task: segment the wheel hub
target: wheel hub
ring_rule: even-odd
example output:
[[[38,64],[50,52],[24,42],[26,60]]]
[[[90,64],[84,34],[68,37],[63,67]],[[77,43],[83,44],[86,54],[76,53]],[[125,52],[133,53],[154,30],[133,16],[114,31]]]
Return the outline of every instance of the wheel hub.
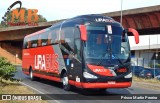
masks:
[[[31,70],[30,74],[30,78],[33,78],[33,75]]]
[[[63,80],[63,85],[68,85],[68,77],[64,77]]]

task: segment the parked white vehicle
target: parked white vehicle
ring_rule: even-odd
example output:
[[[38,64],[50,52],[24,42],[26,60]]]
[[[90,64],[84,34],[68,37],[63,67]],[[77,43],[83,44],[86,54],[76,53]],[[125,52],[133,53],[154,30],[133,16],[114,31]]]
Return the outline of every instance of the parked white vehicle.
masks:
[[[155,77],[156,79],[160,80],[160,75],[159,75]]]

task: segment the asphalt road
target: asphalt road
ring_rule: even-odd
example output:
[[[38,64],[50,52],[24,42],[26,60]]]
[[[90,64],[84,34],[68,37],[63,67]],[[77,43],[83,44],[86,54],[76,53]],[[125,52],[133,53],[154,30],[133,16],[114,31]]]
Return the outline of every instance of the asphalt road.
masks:
[[[65,91],[62,89],[62,85],[63,84],[52,81],[45,80],[43,79],[39,79],[35,81],[31,81],[28,76],[22,73],[20,65],[18,68],[17,66],[18,71],[14,77],[22,80],[22,84],[27,86],[33,89],[38,93],[36,94],[47,94],[48,97],[55,100],[48,101],[50,102],[57,103],[160,103],[160,101],[158,100],[107,100],[113,97],[111,96],[120,96],[123,94],[159,94],[160,96],[160,89],[159,91],[155,90],[146,89],[142,87],[137,87],[133,85],[131,86],[133,87],[122,89],[107,89],[107,90],[102,92],[98,92],[98,90],[87,91],[85,90],[75,88],[74,87],[72,91]],[[61,98],[65,98],[66,97],[69,96],[70,100],[61,100]],[[52,94],[50,95],[48,95],[48,94]],[[54,99],[56,98],[56,100]],[[54,95],[55,94],[57,95]],[[61,95],[58,95],[59,94]],[[74,99],[71,99],[72,98]]]

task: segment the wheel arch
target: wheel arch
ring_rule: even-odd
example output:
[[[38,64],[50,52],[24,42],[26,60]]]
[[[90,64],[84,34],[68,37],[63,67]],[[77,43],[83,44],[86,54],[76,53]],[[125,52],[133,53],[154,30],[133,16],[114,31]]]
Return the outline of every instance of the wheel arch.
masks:
[[[32,66],[29,66],[29,74],[32,69]]]
[[[64,69],[62,69],[60,76],[61,79],[63,76],[67,71]]]

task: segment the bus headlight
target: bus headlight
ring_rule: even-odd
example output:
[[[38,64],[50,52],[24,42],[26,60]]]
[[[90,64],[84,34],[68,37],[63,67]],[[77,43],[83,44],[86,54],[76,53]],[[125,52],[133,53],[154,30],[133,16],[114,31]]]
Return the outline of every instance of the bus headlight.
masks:
[[[97,76],[91,74],[87,72],[83,72],[83,74],[84,78],[97,79]]]
[[[132,78],[132,73],[131,71],[128,75],[124,76],[124,78]]]

